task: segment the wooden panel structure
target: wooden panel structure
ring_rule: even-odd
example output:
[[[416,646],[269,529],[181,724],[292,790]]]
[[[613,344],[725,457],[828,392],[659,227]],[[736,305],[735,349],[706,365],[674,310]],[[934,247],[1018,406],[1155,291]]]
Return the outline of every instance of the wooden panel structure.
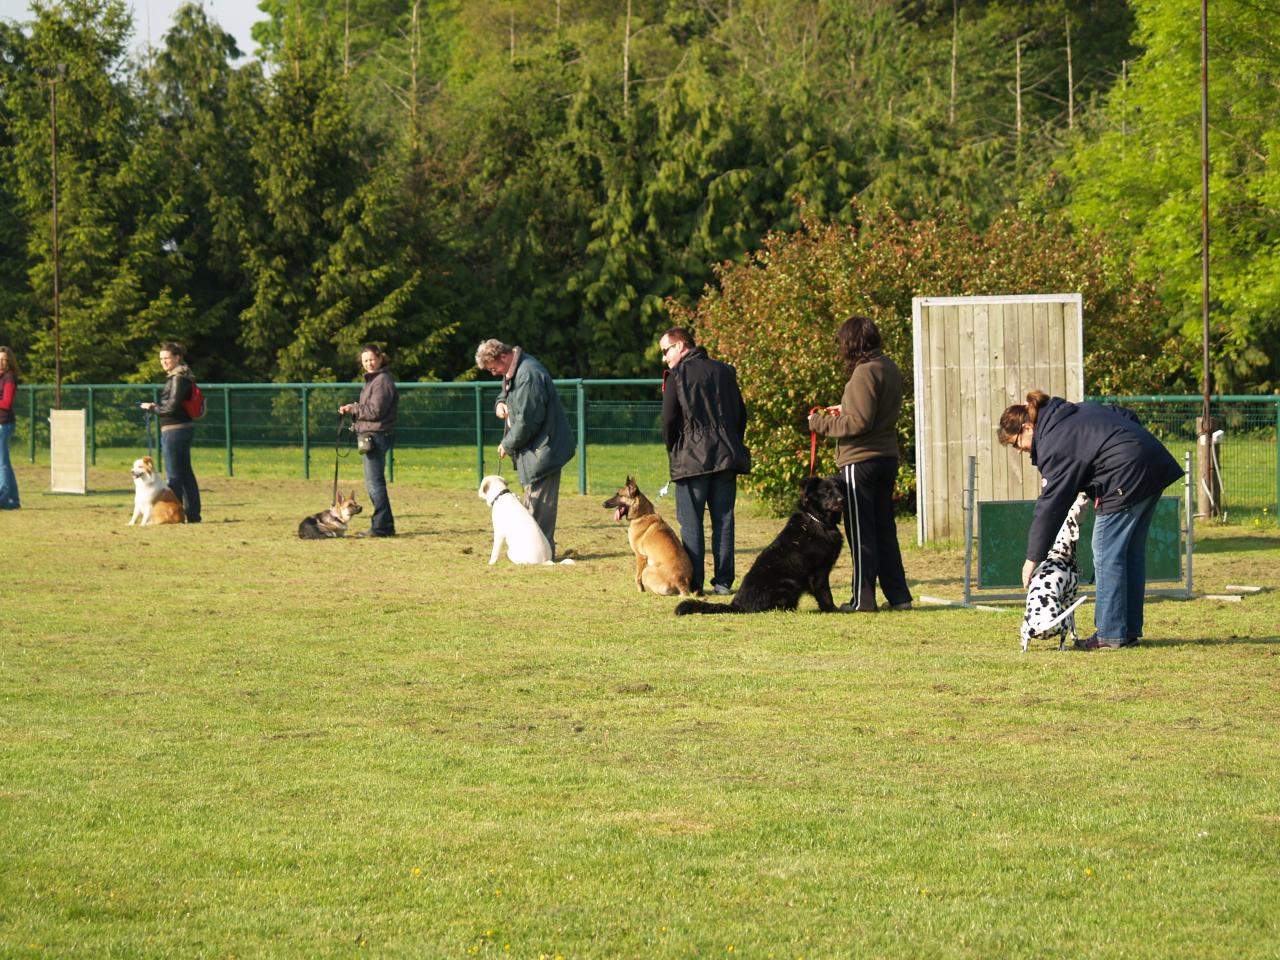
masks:
[[[1024,455],[999,445],[995,434],[1004,408],[1022,401],[1032,388],[1079,402],[1084,398],[1082,301],[1080,294],[937,298],[914,298],[913,313],[918,541],[957,540],[964,536],[963,504],[967,457],[977,457],[977,501],[1033,500],[1039,493],[1039,474]]]
[[[50,410],[51,492],[87,494],[86,413],[84,409],[72,410]]]

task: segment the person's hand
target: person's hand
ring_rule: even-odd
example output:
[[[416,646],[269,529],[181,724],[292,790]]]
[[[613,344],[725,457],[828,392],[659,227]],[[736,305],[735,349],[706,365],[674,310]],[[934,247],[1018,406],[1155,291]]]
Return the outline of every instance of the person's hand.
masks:
[[[347,414],[353,412],[356,406],[356,404],[349,403],[341,405],[338,409],[340,414]]]
[[[503,401],[499,401],[496,405],[495,410],[497,417],[504,420],[508,419],[509,410],[507,404]]]
[[[833,416],[840,416],[842,413],[842,405],[839,404],[826,407],[827,414]]]
[[[154,410],[156,405],[151,402],[143,402],[139,403],[140,410],[141,409],[149,412]]]
[[[498,455],[500,460],[506,457],[507,453],[505,446],[500,444],[498,447]]]
[[[1022,582],[1024,591],[1028,589],[1031,577],[1039,564],[1037,562],[1028,559],[1024,563],[1022,570]]]

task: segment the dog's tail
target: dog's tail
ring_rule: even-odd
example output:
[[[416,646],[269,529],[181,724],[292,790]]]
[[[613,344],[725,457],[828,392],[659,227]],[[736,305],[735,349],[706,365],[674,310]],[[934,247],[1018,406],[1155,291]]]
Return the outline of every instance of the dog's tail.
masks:
[[[735,614],[743,612],[732,603],[728,604],[717,604],[695,599],[681,601],[675,608],[675,615],[680,616],[691,614]]]
[[[1044,624],[1035,624],[1032,631],[1039,636],[1045,635],[1056,627],[1079,607],[1089,599],[1088,596],[1082,595],[1073,603],[1050,621]]]

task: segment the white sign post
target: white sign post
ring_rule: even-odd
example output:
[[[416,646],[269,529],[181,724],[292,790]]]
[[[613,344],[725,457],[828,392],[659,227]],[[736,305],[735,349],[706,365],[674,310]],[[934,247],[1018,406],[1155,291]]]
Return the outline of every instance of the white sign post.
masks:
[[[72,410],[50,410],[51,491],[57,493],[87,494],[86,417],[85,409]]]

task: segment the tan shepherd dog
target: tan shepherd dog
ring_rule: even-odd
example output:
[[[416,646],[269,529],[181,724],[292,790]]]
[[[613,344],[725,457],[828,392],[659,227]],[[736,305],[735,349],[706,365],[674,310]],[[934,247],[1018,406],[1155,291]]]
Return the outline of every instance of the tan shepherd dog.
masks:
[[[341,493],[337,494],[334,505],[329,509],[303,519],[299,524],[298,535],[300,539],[320,539],[344,537],[352,518],[362,512],[362,507],[356,502],[352,491],[350,497],[343,497]]]
[[[670,526],[657,514],[651,501],[643,495],[633,479],[628,475],[625,485],[611,498],[603,503],[604,508],[614,509],[614,520],[628,520],[628,541],[636,560],[636,584],[641,593],[647,589],[657,594],[689,596],[692,573],[692,564],[680,540]]]

